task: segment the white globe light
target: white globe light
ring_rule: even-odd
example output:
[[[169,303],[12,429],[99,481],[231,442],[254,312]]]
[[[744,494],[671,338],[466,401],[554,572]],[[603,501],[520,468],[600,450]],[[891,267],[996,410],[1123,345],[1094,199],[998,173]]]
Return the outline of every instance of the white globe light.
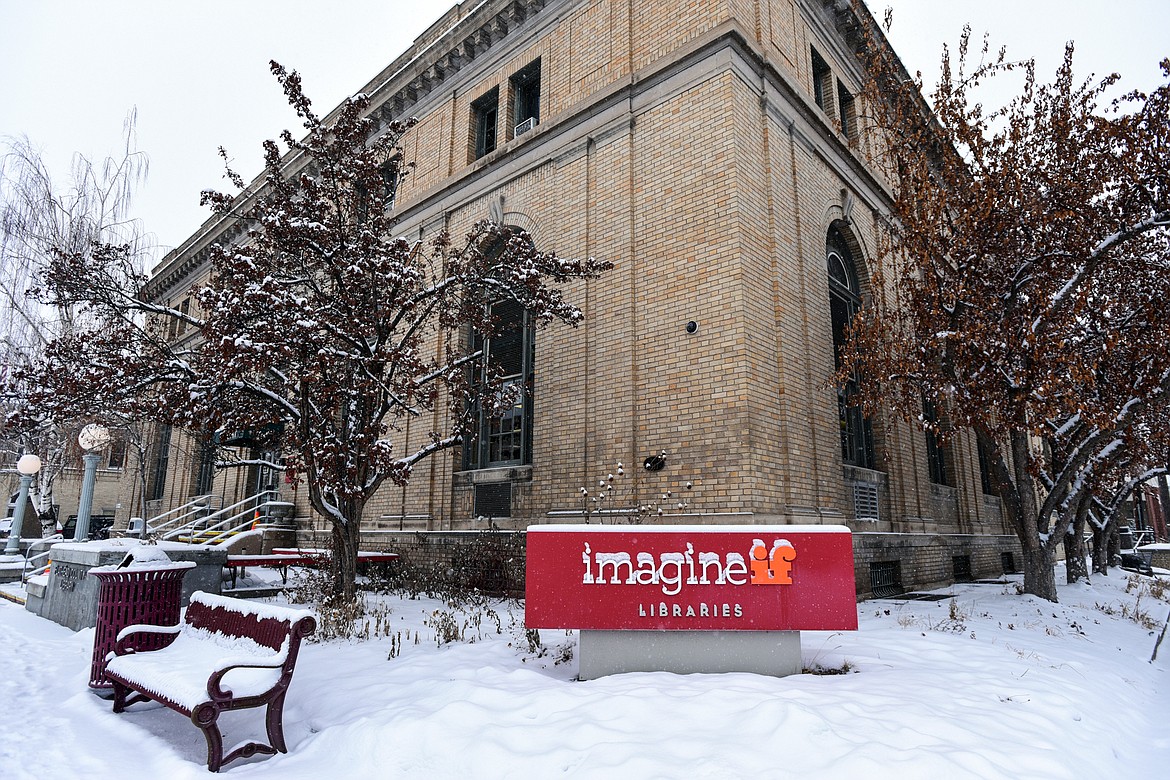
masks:
[[[108,429],[98,424],[94,423],[86,425],[82,428],[78,436],[78,442],[82,449],[89,451],[101,448],[110,442],[110,433]]]
[[[28,476],[35,474],[39,471],[42,465],[41,459],[36,454],[25,454],[17,461],[17,469],[19,473]]]

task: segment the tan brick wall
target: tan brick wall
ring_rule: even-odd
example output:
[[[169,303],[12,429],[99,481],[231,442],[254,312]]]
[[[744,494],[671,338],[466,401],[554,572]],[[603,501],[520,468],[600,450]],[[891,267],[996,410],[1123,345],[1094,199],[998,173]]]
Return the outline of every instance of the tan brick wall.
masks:
[[[841,464],[825,259],[825,237],[831,225],[845,223],[865,280],[876,261],[880,180],[864,158],[865,143],[851,145],[813,101],[808,46],[815,45],[850,91],[856,91],[856,64],[841,59],[848,46],[833,37],[832,17],[818,0],[583,0],[546,8],[551,15],[528,37],[497,44],[415,108],[421,122],[403,141],[416,170],[398,194],[402,226],[412,236],[444,225],[458,237],[500,203],[506,222],[530,229],[540,247],[570,256],[594,255],[616,264],[602,279],[569,284],[567,294],[587,315],[581,327],[552,326],[537,332],[532,466],[514,483],[513,525],[567,518],[582,506],[579,490],[625,464],[620,503],[634,506],[693,481],[685,522],[849,522],[856,530],[919,533],[1001,533],[998,503],[981,496],[973,442],[960,436],[950,445],[954,487],[941,490],[928,482],[922,433],[900,422],[876,420],[881,522],[855,522],[852,487]],[[469,528],[472,490],[456,449],[420,463],[408,488],[387,484],[367,508],[366,526],[372,530]],[[509,78],[539,56],[541,63],[541,127],[533,133],[510,139]],[[472,102],[493,88],[500,89],[497,151],[472,161]],[[394,444],[410,452],[444,419],[441,410],[405,425]],[[647,474],[640,463],[666,449],[667,468]],[[745,37],[731,42],[715,37],[729,30]]]

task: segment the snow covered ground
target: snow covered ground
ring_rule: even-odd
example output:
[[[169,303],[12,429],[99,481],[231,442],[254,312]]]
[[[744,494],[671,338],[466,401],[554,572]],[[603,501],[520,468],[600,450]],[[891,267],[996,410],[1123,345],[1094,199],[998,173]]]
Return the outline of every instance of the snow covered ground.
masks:
[[[1116,570],[1085,585],[1061,587],[1059,605],[1014,594],[1014,585],[970,584],[944,591],[954,597],[935,602],[872,601],[859,604],[859,632],[803,634],[804,665],[848,670],[848,674],[795,676],[627,674],[586,682],[575,681],[577,660],[556,662],[576,645],[573,634],[542,632],[545,655],[533,654],[521,628],[521,606],[496,603],[502,633],[489,618],[465,630],[465,640],[439,645],[436,636],[446,612],[460,628],[469,617],[433,600],[388,598],[390,637],[303,647],[285,711],[288,754],[229,764],[224,772],[236,777],[615,778],[1149,778],[1166,777],[1170,761],[1170,640],[1164,642],[1154,663],[1149,660],[1170,605],[1149,593],[1150,580]],[[150,703],[119,716],[87,688],[93,629],[74,633],[0,599],[0,778],[206,778],[203,737],[184,717]],[[225,746],[263,735],[261,710],[227,715]]]

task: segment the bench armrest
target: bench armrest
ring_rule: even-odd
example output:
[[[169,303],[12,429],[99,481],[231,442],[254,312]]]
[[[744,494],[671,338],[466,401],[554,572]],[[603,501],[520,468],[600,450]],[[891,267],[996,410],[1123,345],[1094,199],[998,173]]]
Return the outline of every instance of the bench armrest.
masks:
[[[118,656],[129,654],[138,651],[131,638],[139,634],[169,634],[175,637],[181,631],[182,624],[171,626],[162,626],[146,624],[134,624],[121,629],[117,635],[114,654]]]
[[[232,697],[231,690],[225,691],[221,686],[222,678],[231,671],[244,668],[265,669],[278,669],[284,667],[288,660],[287,643],[286,648],[267,658],[225,658],[220,661],[208,679],[207,686],[208,694],[212,701],[222,701]]]

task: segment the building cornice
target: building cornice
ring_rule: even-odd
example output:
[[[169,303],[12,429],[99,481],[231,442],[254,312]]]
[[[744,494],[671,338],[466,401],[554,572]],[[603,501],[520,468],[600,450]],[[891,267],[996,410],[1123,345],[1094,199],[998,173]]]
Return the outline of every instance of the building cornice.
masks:
[[[391,122],[408,117],[410,109],[474,61],[479,60],[548,6],[564,6],[577,0],[484,0],[465,11],[471,0],[454,6],[417,39],[411,47],[360,90],[371,98],[370,117],[378,123],[378,132],[384,131]],[[212,244],[239,240],[246,228],[231,217],[212,217],[204,222],[197,232],[165,256],[142,291],[145,298],[161,301],[182,291],[177,287],[208,265]],[[241,208],[263,188],[265,179],[263,173],[236,197],[236,206]],[[289,153],[284,158],[285,167],[295,169],[301,162],[299,154]],[[333,118],[341,110],[339,105],[325,119]]]

